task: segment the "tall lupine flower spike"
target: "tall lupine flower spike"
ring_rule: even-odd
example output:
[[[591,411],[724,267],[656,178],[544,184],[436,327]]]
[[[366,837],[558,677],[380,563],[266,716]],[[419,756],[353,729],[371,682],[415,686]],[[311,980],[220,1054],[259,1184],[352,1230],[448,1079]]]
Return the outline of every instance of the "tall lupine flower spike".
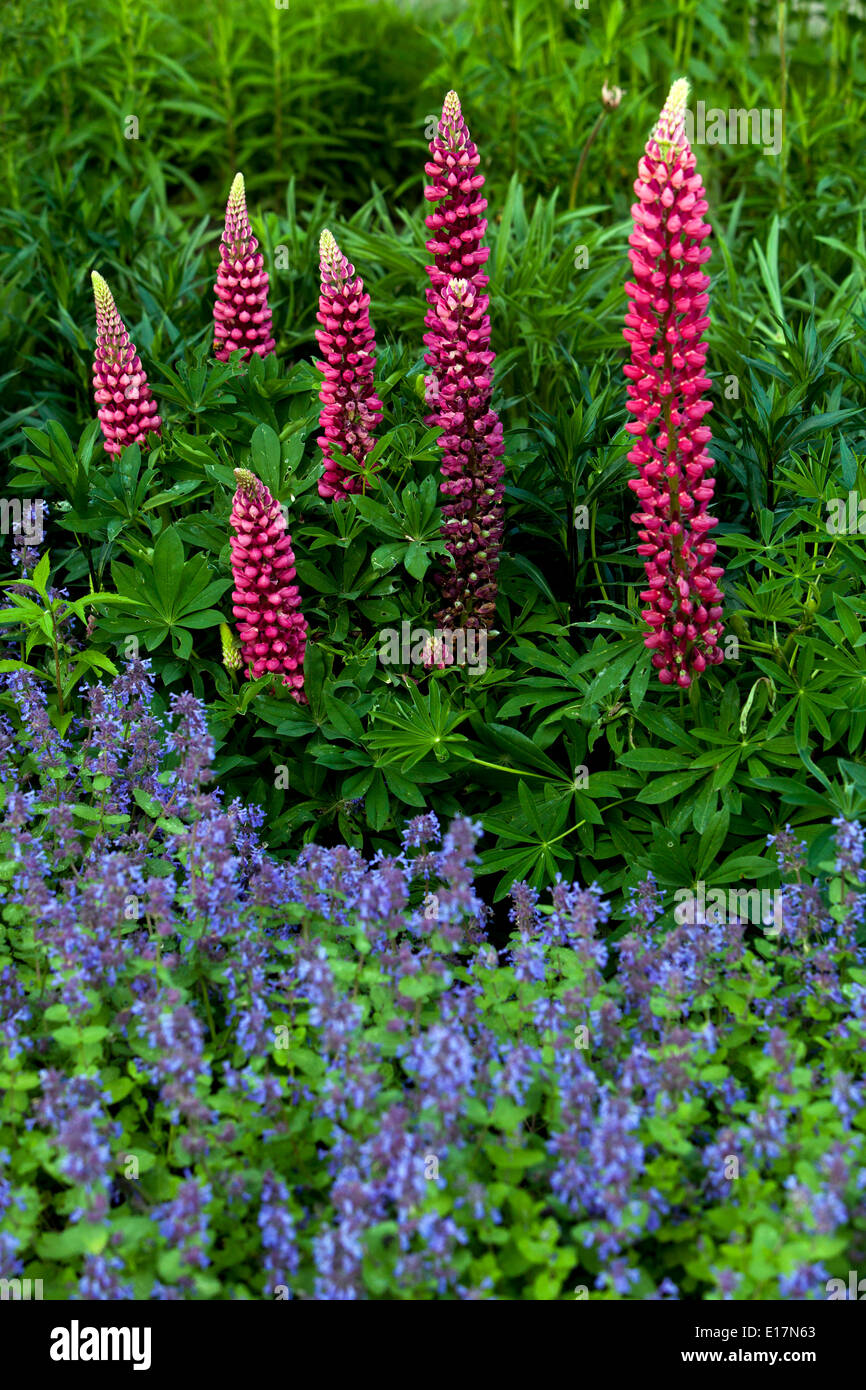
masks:
[[[96,308],[96,348],[93,369],[93,385],[106,453],[117,455],[128,445],[134,443],[144,444],[148,433],[160,434],[161,422],[139,357],[116,307],[113,297],[104,278],[94,271],[91,276]]]
[[[431,235],[425,246],[434,262],[426,268],[431,282],[425,294],[430,307],[424,323],[430,331],[438,332],[436,306],[438,296],[452,278],[467,280],[479,293],[487,287],[489,277],[482,271],[490,250],[481,245],[488,224],[483,216],[488,204],[482,194],[484,176],[477,172],[480,156],[466,126],[457,93],[451,90],[446,96],[437,130],[429,146],[430,158],[424,169],[432,181],[425,189],[425,199],[440,205],[424,219]],[[436,409],[437,379],[432,375],[427,382],[427,401]],[[427,423],[436,424],[435,417],[431,416]]]
[[[252,352],[262,358],[276,351],[272,332],[272,317],[267,298],[269,279],[257,241],[252,232],[247,210],[243,174],[237,173],[232,184],[227,204],[224,234],[220,246],[220,261],[215,288],[214,321],[214,354],[220,361],[227,361],[231,352],[240,349],[245,362]]]
[[[319,444],[324,458],[325,471],[317,486],[322,498],[339,498],[362,490],[362,478],[346,469],[334,455],[335,450],[362,466],[374,445],[373,433],[382,416],[382,406],[374,387],[375,337],[369,315],[370,295],[364,292],[363,282],[341,251],[333,235],[326,228],[320,236],[320,262],[321,286],[316,337],[324,361],[315,364],[324,377],[319,397],[321,403]]]
[[[445,604],[436,619],[446,632],[460,627],[489,630],[495,617],[496,578],[503,531],[504,447],[501,422],[490,407],[494,353],[490,349],[490,324],[487,297],[466,279],[451,278],[438,296],[435,307],[435,328],[423,336],[429,350],[425,359],[434,371],[438,386],[438,406],[434,421],[444,430],[438,441],[443,451],[441,492],[450,500],[443,505],[442,533],[456,568],[435,575]]]
[[[291,539],[284,514],[266,486],[247,469],[235,469],[237,484],[230,520],[235,533],[231,540],[232,568],[235,584],[233,604],[246,674],[251,680],[271,673],[282,676],[282,683],[290,688],[294,698],[303,703],[303,671],[307,626],[301,611]]]
[[[702,244],[712,231],[704,220],[707,204],[695,159],[685,135],[685,112],[689,88],[685,78],[674,83],[639,165],[629,256],[635,278],[624,286],[630,301],[623,335],[631,345],[630,363],[623,368],[628,381],[628,409],[636,418],[625,427],[636,439],[628,456],[640,476],[629,481],[642,509],[634,515],[649,586],[640,596],[648,605],[642,615],[652,630],[646,641],[661,682],[686,687],[707,665],[721,663],[721,567],[713,563],[716,546],[709,533],[718,521],[706,511],[714,492],[713,461],[706,448],[712,432],[702,421],[713,405],[702,396],[711,384],[705,373],[707,346],[700,338],[706,329],[709,277],[701,268],[711,250]]]

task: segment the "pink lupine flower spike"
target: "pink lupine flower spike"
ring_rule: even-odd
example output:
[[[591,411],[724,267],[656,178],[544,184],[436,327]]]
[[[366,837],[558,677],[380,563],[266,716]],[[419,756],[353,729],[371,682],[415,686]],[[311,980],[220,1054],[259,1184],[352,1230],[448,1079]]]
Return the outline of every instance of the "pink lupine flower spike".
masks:
[[[243,663],[248,678],[253,679],[272,673],[279,676],[299,703],[303,702],[303,667],[308,626],[301,612],[292,544],[284,514],[266,486],[247,469],[235,469],[237,485],[230,520],[235,533],[231,540],[232,568],[234,578],[233,611],[237,623]]]
[[[231,187],[226,212],[224,234],[220,246],[220,261],[215,288],[214,321],[214,354],[217,359],[228,362],[231,351],[240,350],[244,362],[253,353],[263,358],[275,352],[275,343],[272,334],[272,316],[268,304],[269,279],[257,239],[253,236],[247,210],[243,174],[237,173]]]
[[[700,175],[684,130],[688,83],[682,78],[674,84],[639,164],[629,256],[635,278],[624,286],[630,301],[623,335],[631,346],[630,361],[623,369],[628,380],[627,410],[636,418],[625,427],[636,439],[627,458],[636,465],[639,477],[629,481],[642,509],[631,517],[638,524],[638,552],[644,559],[649,586],[640,596],[648,605],[642,615],[652,631],[645,640],[661,682],[686,687],[709,665],[721,663],[722,595],[718,582],[725,571],[713,561],[717,547],[710,535],[718,520],[706,511],[714,493],[713,460],[706,448],[712,432],[702,421],[713,405],[703,396],[711,384],[705,372],[709,276],[701,269],[711,250],[702,244],[712,231],[704,219],[707,207]]]
[[[433,262],[427,267],[429,278],[425,361],[432,371],[427,380],[427,400],[433,409],[425,423],[441,428],[443,515],[442,534],[456,567],[435,575],[445,605],[436,617],[445,632],[460,628],[491,629],[494,620],[497,587],[496,576],[503,532],[504,448],[501,423],[491,407],[495,355],[490,346],[489,300],[485,292],[489,276],[482,270],[490,251],[480,243],[488,226],[483,216],[487,204],[481,193],[485,178],[477,172],[480,158],[465,123],[456,92],[448,92],[425,170],[432,180],[425,190],[426,199],[438,205],[425,221],[432,234],[426,245]]]
[[[96,271],[91,276],[96,308],[96,348],[93,369],[94,394],[107,453],[117,455],[128,445],[135,443],[145,445],[148,432],[160,436],[161,421],[136,349],[120,316],[106,281]]]
[[[326,469],[318,484],[319,495],[327,499],[344,497],[362,490],[362,478],[341,465],[339,454],[363,466],[374,445],[373,433],[382,416],[382,405],[374,387],[375,337],[369,315],[370,296],[329,230],[323,230],[320,240],[321,286],[316,337],[324,360],[315,364],[324,377],[319,397],[321,402],[319,443]]]

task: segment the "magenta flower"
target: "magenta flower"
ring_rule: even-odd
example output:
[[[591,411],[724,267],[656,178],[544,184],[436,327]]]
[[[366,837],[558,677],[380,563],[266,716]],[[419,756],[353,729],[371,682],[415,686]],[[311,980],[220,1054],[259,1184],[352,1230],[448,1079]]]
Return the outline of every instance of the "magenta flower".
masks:
[[[431,159],[425,166],[425,172],[434,181],[425,188],[425,199],[440,206],[424,219],[432,235],[426,244],[434,263],[427,267],[432,287],[427,293],[428,301],[435,309],[435,295],[453,278],[466,279],[479,291],[486,287],[489,278],[481,269],[489,256],[489,249],[480,245],[488,226],[483,214],[488,204],[481,193],[485,178],[477,172],[480,157],[467,129],[456,92],[450,91],[446,96],[436,134],[429,146]]]
[[[250,680],[270,673],[282,675],[282,683],[290,688],[295,699],[303,703],[303,666],[308,626],[301,612],[291,540],[284,515],[267,487],[247,469],[236,469],[237,488],[231,515],[231,524],[236,534],[231,538],[232,568],[234,577],[233,612],[237,622],[243,660]]]
[[[382,417],[382,407],[373,382],[375,337],[369,316],[370,295],[364,292],[363,282],[341,252],[332,234],[324,229],[320,239],[321,288],[316,336],[324,361],[314,363],[324,376],[319,398],[321,402],[319,444],[324,458],[325,472],[318,484],[319,495],[324,498],[337,498],[361,491],[363,479],[345,468],[339,460],[340,454],[362,466],[373,447],[373,432]]]
[[[490,325],[487,296],[465,279],[452,278],[437,297],[435,308],[435,328],[423,336],[429,350],[424,359],[433,369],[438,385],[438,402],[433,421],[444,430],[438,441],[443,451],[441,492],[450,500],[443,505],[442,533],[456,568],[435,574],[445,605],[436,618],[446,632],[456,627],[490,629],[495,615],[496,578],[503,531],[504,451],[501,422],[490,407],[494,354],[490,349]]]
[[[682,79],[675,82],[639,165],[629,256],[635,278],[624,286],[630,302],[623,335],[631,345],[630,363],[623,368],[628,381],[628,409],[636,418],[625,427],[636,438],[628,459],[636,465],[640,477],[628,481],[643,509],[634,514],[649,586],[640,596],[648,605],[642,615],[652,630],[646,641],[661,682],[686,687],[707,665],[721,663],[722,594],[718,584],[724,569],[712,562],[717,548],[709,533],[718,521],[706,511],[714,492],[713,461],[706,448],[712,432],[702,421],[713,405],[702,395],[711,384],[705,373],[707,346],[700,338],[706,329],[709,277],[701,269],[711,250],[701,244],[712,230],[703,217],[707,209],[702,182],[683,127],[689,83]]]
[[[275,344],[272,334],[272,318],[267,299],[269,279],[257,241],[252,232],[247,210],[243,174],[237,173],[232,184],[227,205],[224,234],[220,246],[220,261],[215,288],[214,321],[214,354],[220,361],[228,361],[231,352],[240,348],[244,362],[253,353],[263,358],[275,352]]]
[[[145,444],[147,433],[160,434],[161,422],[139,357],[120,316],[106,281],[96,271],[91,275],[96,309],[96,348],[93,369],[93,385],[106,453],[117,455],[128,445],[134,443]]]
[[[489,300],[484,292],[489,278],[482,268],[490,253],[481,243],[486,229],[483,175],[476,173],[481,159],[466,127],[456,92],[448,92],[425,170],[433,182],[424,189],[427,200],[439,205],[425,220],[432,234],[426,245],[434,263],[427,267],[429,279],[425,362],[432,368],[427,381],[427,400],[433,409],[425,423],[442,428],[442,493],[452,500],[444,504],[442,532],[456,568],[435,574],[445,604],[436,618],[447,632],[457,627],[489,629],[494,619],[497,584],[495,579],[503,531],[504,453],[501,422],[491,409],[493,353],[490,348]]]
[[[429,307],[424,325],[432,332],[438,332],[436,305],[438,296],[452,278],[466,279],[479,292],[486,288],[489,278],[482,269],[489,256],[489,249],[480,245],[488,225],[483,215],[488,203],[482,195],[484,176],[476,172],[481,159],[467,129],[457,93],[451,90],[446,96],[436,134],[430,144],[430,160],[425,166],[425,172],[434,181],[425,187],[425,199],[440,205],[425,218],[426,225],[432,234],[426,245],[434,263],[426,266],[431,286],[425,291]],[[435,409],[438,386],[434,375],[427,381],[427,401]],[[429,425],[436,424],[435,415],[426,420]]]

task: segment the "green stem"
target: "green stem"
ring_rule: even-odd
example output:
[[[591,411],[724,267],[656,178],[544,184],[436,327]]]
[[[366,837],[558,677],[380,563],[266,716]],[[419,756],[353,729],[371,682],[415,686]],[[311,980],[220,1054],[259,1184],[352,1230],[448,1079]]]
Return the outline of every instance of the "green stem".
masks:
[[[203,977],[200,977],[200,985],[203,999],[205,1006],[211,1038],[216,1048],[218,1046],[218,1042],[206,983]]]
[[[786,0],[777,0],[777,29],[779,45],[780,75],[780,99],[782,142],[779,158],[780,165],[779,202],[780,211],[786,208],[786,171],[787,153],[786,126],[787,104],[787,59],[785,43],[786,15],[787,8]]]
[[[606,113],[604,107],[598,117],[582,150],[572,181],[569,194],[568,210],[570,211],[574,209],[579,181],[589,150],[594,142],[604,120]]]

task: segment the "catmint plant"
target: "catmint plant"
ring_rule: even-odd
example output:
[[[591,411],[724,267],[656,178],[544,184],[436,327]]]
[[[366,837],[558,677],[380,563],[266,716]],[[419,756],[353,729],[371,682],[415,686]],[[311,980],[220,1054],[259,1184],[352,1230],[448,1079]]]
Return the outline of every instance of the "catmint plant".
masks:
[[[268,302],[269,279],[257,239],[253,235],[247,210],[243,174],[237,173],[232,184],[226,210],[224,234],[220,244],[220,261],[215,288],[214,321],[214,354],[220,361],[228,361],[231,352],[240,350],[243,361],[253,353],[263,358],[275,352],[275,343],[272,334],[272,317]]]
[[[104,446],[107,453],[117,455],[129,444],[145,444],[148,433],[160,435],[161,421],[136,349],[120,316],[108,285],[102,276],[94,271],[91,276],[96,308],[96,349],[93,370],[94,399],[99,407],[98,416],[104,437]]]
[[[629,256],[634,277],[624,286],[630,301],[623,335],[630,344],[630,359],[624,370],[628,383],[628,411],[635,417],[625,428],[636,440],[628,456],[640,476],[628,481],[642,508],[632,516],[639,529],[638,552],[644,559],[649,587],[640,596],[648,604],[642,615],[651,630],[645,641],[661,682],[686,687],[708,666],[721,662],[722,568],[714,563],[716,545],[710,534],[718,521],[706,511],[714,492],[713,460],[706,447],[712,434],[703,419],[713,406],[704,396],[711,383],[705,373],[707,314],[709,276],[701,269],[711,252],[703,243],[712,230],[704,218],[707,208],[701,177],[684,131],[688,81],[675,81],[639,165]]]
[[[347,261],[332,234],[326,228],[320,237],[320,272],[321,282],[316,339],[324,360],[315,364],[324,376],[319,397],[321,403],[319,444],[326,469],[318,484],[319,496],[330,500],[363,490],[363,478],[343,465],[341,456],[362,468],[374,445],[373,433],[382,416],[382,406],[374,386],[375,336],[369,317],[370,298],[352,264]]]
[[[231,523],[235,533],[231,540],[232,568],[234,577],[233,612],[237,621],[243,661],[250,679],[270,674],[282,675],[282,682],[300,703],[303,699],[303,666],[308,626],[300,610],[301,599],[295,580],[296,573],[291,539],[283,513],[267,487],[247,469],[235,469],[237,486],[231,514]]]

